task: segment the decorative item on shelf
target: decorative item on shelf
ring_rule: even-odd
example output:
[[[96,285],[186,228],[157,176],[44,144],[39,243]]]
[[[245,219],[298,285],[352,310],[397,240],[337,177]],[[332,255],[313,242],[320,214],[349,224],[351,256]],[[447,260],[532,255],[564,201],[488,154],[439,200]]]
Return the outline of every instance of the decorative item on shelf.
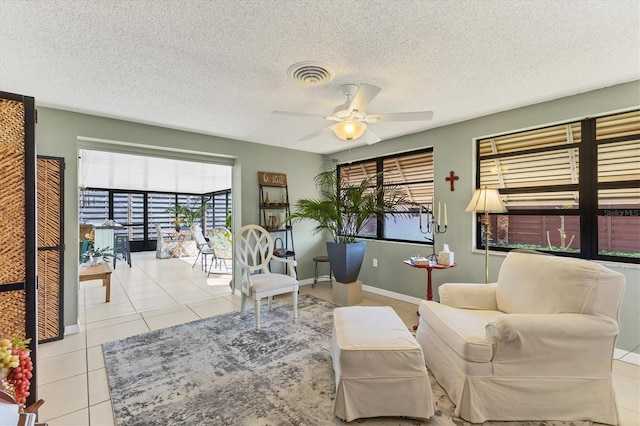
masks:
[[[269,198],[269,194],[267,190],[266,195],[264,201],[264,205],[267,206],[268,206],[272,203],[271,202]]]
[[[5,339],[0,340],[0,369],[1,373],[0,385],[0,389],[10,394],[23,409],[29,395],[30,383],[33,368],[28,345],[32,339],[26,339],[22,340],[15,336],[13,340]]]
[[[274,241],[274,248],[273,253],[274,255],[279,257],[283,257],[287,255],[287,250],[285,246],[284,248],[284,243],[282,239],[277,237]]]
[[[503,213],[508,211],[497,189],[490,189],[486,186],[475,190],[471,200],[465,210],[466,212],[483,213],[483,229],[485,253],[485,282],[489,284],[488,252],[489,242],[491,233],[490,228],[489,213]]]
[[[278,230],[279,225],[278,224],[278,220],[276,216],[272,215],[270,215],[269,218],[268,226],[268,230],[273,231]]]
[[[286,205],[286,201],[285,194],[286,193],[282,192],[280,197],[280,201],[283,206]]]
[[[114,257],[113,253],[113,249],[111,247],[107,247],[96,249],[94,248],[94,244],[91,242],[87,251],[83,252],[80,256],[80,263],[89,266],[94,266],[105,261],[109,258]]]
[[[435,251],[435,236],[438,234],[442,234],[446,232],[448,228],[447,221],[447,207],[445,202],[444,205],[444,222],[441,222],[442,215],[441,204],[440,202],[438,203],[437,216],[436,220],[436,212],[434,211],[435,205],[435,201],[433,204],[425,206],[421,205],[419,209],[419,229],[421,233],[427,235],[425,237],[432,245],[432,254],[427,257],[434,263],[437,263],[438,257]],[[423,228],[423,219],[422,221],[423,209],[426,216],[426,224]]]

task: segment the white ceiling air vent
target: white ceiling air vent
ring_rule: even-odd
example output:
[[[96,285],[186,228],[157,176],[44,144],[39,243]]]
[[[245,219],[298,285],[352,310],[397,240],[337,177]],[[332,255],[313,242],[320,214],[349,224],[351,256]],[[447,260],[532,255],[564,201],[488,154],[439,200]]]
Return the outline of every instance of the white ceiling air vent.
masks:
[[[332,74],[327,68],[316,62],[304,61],[306,62],[300,62],[293,65],[288,69],[288,75],[297,82],[307,85],[318,85],[323,84],[331,80]]]

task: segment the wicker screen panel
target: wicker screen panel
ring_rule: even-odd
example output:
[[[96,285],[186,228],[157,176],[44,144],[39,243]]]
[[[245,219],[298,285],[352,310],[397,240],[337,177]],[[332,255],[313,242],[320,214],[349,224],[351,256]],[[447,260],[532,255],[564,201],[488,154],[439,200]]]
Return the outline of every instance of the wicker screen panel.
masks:
[[[60,252],[57,250],[42,250],[38,252],[38,266],[39,276],[38,280],[39,284],[38,289],[38,339],[40,342],[54,339],[61,338],[61,303],[62,297],[60,289]]]
[[[60,231],[62,219],[60,216],[61,210],[61,168],[59,159],[54,159],[38,158],[37,163],[37,182],[38,190],[37,194],[38,216],[38,247],[55,247],[60,245]]]
[[[2,308],[0,311],[0,336],[8,338],[15,336],[24,336],[27,334],[25,330],[25,319],[26,315],[25,308],[25,290],[16,290],[18,291],[0,292],[0,305]]]
[[[0,266],[0,284],[25,282],[26,255],[25,250],[26,231],[25,222],[25,141],[25,108],[22,102],[6,99],[0,99],[0,151],[0,159],[2,159],[2,168],[0,172],[0,187],[3,193],[0,205]]]

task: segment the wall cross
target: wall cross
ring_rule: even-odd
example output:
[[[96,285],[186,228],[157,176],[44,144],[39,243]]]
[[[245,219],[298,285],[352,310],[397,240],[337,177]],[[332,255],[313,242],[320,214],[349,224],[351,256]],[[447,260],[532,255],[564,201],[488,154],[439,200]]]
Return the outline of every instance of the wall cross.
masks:
[[[455,191],[455,189],[454,185],[455,181],[459,180],[459,176],[455,176],[455,172],[454,171],[450,171],[450,173],[449,177],[446,177],[445,180],[450,182],[450,191]]]

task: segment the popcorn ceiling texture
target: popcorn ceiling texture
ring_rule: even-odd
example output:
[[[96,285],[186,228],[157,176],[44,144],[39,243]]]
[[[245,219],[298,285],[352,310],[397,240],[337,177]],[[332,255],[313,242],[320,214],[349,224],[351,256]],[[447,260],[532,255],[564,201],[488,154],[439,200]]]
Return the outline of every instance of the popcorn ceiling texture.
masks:
[[[0,90],[36,97],[36,104],[260,143],[326,153],[345,149],[345,144],[329,132],[304,143],[298,139],[329,124],[320,118],[277,116],[270,111],[281,110],[326,115],[345,100],[338,87],[346,83],[370,83],[383,89],[366,110],[370,113],[432,110],[436,114],[431,122],[376,123],[371,127],[382,140],[493,113],[640,78],[639,62],[640,4],[637,0],[594,1],[588,0],[406,1],[317,0],[313,1],[268,0],[242,1],[123,0],[101,1],[70,0],[28,1],[0,0]],[[300,61],[317,61],[332,71],[333,79],[321,86],[305,86],[287,77],[288,67]]]

